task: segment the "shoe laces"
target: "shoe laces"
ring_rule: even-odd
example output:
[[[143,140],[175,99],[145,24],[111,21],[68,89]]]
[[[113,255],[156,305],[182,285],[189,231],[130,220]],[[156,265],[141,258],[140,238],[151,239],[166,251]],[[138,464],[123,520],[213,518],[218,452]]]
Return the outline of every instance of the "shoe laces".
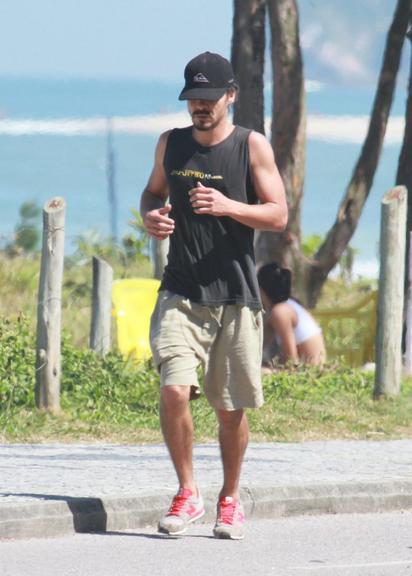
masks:
[[[191,490],[187,489],[181,489],[174,497],[171,506],[169,510],[168,515],[178,516],[182,511],[187,501],[192,495]]]
[[[220,521],[226,524],[233,524],[237,507],[237,501],[231,497],[225,497],[220,500],[219,505],[219,511]]]

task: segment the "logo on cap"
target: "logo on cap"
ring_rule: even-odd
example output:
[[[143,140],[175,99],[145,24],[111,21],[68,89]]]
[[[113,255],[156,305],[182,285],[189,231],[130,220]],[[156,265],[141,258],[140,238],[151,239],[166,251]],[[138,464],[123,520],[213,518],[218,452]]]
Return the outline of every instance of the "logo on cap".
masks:
[[[193,78],[193,80],[194,82],[209,83],[209,80],[201,73],[197,73]]]

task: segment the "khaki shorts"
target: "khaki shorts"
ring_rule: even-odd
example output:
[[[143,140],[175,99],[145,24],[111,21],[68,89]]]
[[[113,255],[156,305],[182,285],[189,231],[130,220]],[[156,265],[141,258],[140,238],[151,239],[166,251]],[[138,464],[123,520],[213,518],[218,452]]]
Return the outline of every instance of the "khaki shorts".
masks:
[[[197,372],[198,365],[202,365],[204,369],[205,394],[211,406],[216,409],[231,410],[249,407],[256,408],[263,404],[263,396],[261,382],[261,367],[263,335],[261,310],[252,310],[245,306],[229,305],[214,307],[203,306],[178,295],[161,290],[151,319],[150,340],[153,357],[161,376],[161,386],[180,385],[199,387]]]

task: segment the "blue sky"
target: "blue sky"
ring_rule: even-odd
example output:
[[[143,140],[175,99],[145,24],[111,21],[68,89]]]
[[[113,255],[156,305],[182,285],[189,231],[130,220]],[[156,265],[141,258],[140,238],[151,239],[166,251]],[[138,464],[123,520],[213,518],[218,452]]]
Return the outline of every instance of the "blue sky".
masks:
[[[205,50],[216,51],[230,57],[232,17],[233,13],[232,0],[0,0],[0,75],[70,77],[133,77],[169,81],[180,81],[184,66],[191,57]],[[299,0],[301,19],[301,33],[307,76],[320,80],[327,78],[350,83],[373,81],[382,58],[383,45],[396,0]]]
[[[232,12],[232,1],[220,0],[1,0],[0,5],[0,74],[70,76],[129,76],[171,80],[179,78],[188,58],[207,49],[229,55]]]

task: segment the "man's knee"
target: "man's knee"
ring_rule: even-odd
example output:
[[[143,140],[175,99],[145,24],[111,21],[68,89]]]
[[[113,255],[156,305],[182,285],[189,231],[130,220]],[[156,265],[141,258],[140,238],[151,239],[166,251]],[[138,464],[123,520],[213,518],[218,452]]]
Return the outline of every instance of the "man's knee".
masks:
[[[240,425],[242,421],[245,416],[243,408],[236,410],[231,411],[225,410],[216,410],[219,423],[223,428],[236,427]]]
[[[168,407],[177,409],[183,408],[188,404],[190,395],[190,386],[179,386],[172,385],[168,386],[163,386],[161,389],[161,402],[164,407]]]

